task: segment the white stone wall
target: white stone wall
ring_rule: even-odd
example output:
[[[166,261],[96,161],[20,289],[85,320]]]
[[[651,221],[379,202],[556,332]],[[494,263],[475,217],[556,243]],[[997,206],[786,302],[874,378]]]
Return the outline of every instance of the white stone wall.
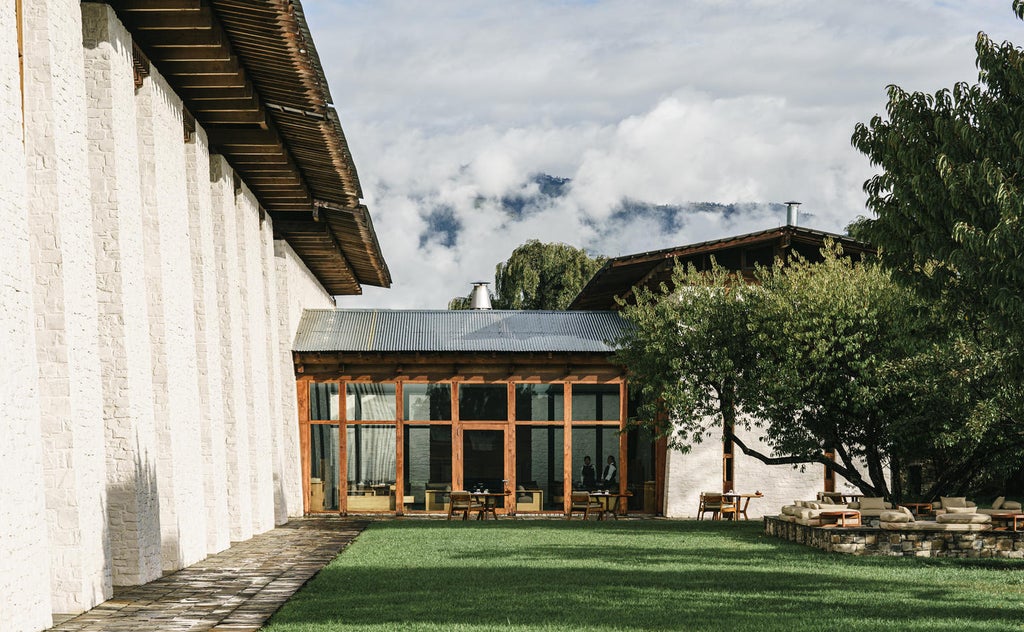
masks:
[[[0,453],[0,507],[0,628],[14,632],[43,629],[51,624],[51,599],[40,420],[33,306],[33,272],[29,249],[29,231],[26,198],[26,166],[23,143],[17,19],[14,3],[3,3],[0,7],[0,198],[0,220],[5,228],[0,233],[0,347],[3,351],[3,378],[0,382]]]
[[[157,471],[162,543],[162,566],[165,571],[176,570],[206,557],[206,513],[196,510],[196,502],[203,497],[202,466],[199,421],[201,415],[199,403],[192,270],[183,132],[182,103],[155,68],[136,92],[139,157],[146,258],[145,268],[153,364],[154,407],[159,448]]]
[[[218,313],[218,286],[214,232],[215,219],[211,197],[210,158],[205,132],[198,126],[193,140],[185,145],[186,159],[194,298],[197,370],[200,410],[200,424],[205,507],[207,516],[207,551],[211,553],[230,547],[227,476],[224,423],[224,412],[220,317]]]
[[[152,361],[144,270],[145,266],[140,177],[137,157],[138,145],[131,39],[109,6],[101,4],[81,4],[88,104],[89,169],[97,271],[96,278],[105,429],[108,518],[108,546],[111,551],[114,585],[137,585],[161,576],[159,505],[157,495],[157,446],[153,402]]]
[[[764,498],[750,500],[747,517],[753,518],[777,514],[782,504],[789,504],[795,499],[814,499],[817,492],[823,490],[823,466],[811,464],[801,469],[788,465],[769,465],[746,455],[737,446],[733,472],[734,490],[741,493],[763,492]],[[722,492],[722,467],[723,444],[719,433],[692,447],[688,454],[669,449],[666,467],[666,516],[680,518],[697,516],[701,492]],[[771,454],[770,450],[759,438],[757,428],[749,432],[739,427],[735,433],[750,447],[766,454]]]
[[[250,466],[250,443],[248,397],[246,378],[243,296],[241,266],[239,262],[239,241],[235,205],[234,175],[223,156],[213,155],[210,161],[211,203],[214,217],[220,218],[214,225],[214,244],[216,259],[218,294],[217,310],[220,319],[222,387],[227,470],[230,474],[227,485],[230,535],[232,542],[247,539],[253,535],[252,496],[249,491],[253,478]]]
[[[0,561],[0,630],[39,630],[51,625],[51,612],[80,612],[109,597],[113,586],[145,583],[300,514],[302,505],[294,376],[290,348],[303,307],[329,307],[334,303],[286,244],[274,242],[272,223],[221,156],[211,155],[203,128],[185,140],[181,102],[155,68],[138,88],[134,80],[131,38],[109,5],[68,0],[25,1],[24,128],[14,5],[0,7],[0,197],[0,346],[5,352],[4,380],[0,380]]]
[[[282,438],[280,448],[282,463],[282,494],[287,516],[302,516],[303,510],[300,446],[296,384],[293,365],[292,346],[303,309],[335,308],[334,299],[324,289],[287,243],[281,239],[274,242],[277,265],[277,291],[279,343],[277,364],[280,374],[281,389],[280,396]]]
[[[76,0],[41,0],[23,4],[25,13],[24,66],[25,149],[27,161],[28,202],[35,278],[37,360],[39,364],[44,466],[54,610],[58,612],[82,612],[112,595],[109,553],[105,546],[106,496],[103,427],[92,216],[87,168],[86,107],[81,14]]]

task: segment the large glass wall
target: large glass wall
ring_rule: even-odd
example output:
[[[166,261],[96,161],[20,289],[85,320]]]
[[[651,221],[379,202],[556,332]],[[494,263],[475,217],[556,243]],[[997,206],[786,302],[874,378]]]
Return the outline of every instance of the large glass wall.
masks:
[[[464,421],[504,421],[508,419],[508,390],[506,384],[460,384],[459,389],[459,420]]]
[[[564,421],[564,387],[560,384],[517,384],[516,389],[516,420],[521,421]]]
[[[620,417],[620,407],[619,384],[575,384],[572,389],[572,421],[618,421]]]
[[[358,424],[346,426],[348,496],[347,500],[348,510],[354,512],[395,510],[396,496],[396,426],[392,424]]]
[[[393,421],[397,418],[396,395],[396,388],[394,383],[348,383],[346,387],[346,420],[351,421]]]
[[[313,424],[309,427],[310,449],[309,460],[310,482],[309,491],[310,495],[309,508],[310,512],[337,511],[340,506],[339,486],[340,480],[338,465],[339,461],[339,425]]]
[[[412,496],[413,501],[405,507],[414,510],[439,511],[447,511],[452,479],[452,431],[450,425],[436,425],[405,425],[404,430],[404,483],[406,496]]]
[[[655,444],[653,435],[646,429],[640,428],[635,428],[628,431],[627,436],[627,490],[633,494],[629,499],[628,505],[629,509],[651,513],[655,513],[656,509],[655,486]]]
[[[339,400],[339,383],[317,383],[310,383],[309,396],[309,420],[338,420],[340,411]]]
[[[463,431],[463,476],[465,488],[472,491],[482,491],[498,493],[504,491],[506,480],[504,469],[504,430],[476,430],[468,429]],[[498,499],[497,507],[504,506],[503,499]]]
[[[564,428],[560,425],[518,425],[516,429],[516,439],[515,462],[517,486],[515,494],[517,512],[552,510],[559,511],[563,508],[564,483],[563,478],[564,448]]]
[[[431,384],[405,383],[403,387],[403,402],[404,420],[409,421],[444,421],[451,420],[451,384]]]
[[[602,488],[617,488],[619,463],[619,428],[612,426],[574,425],[572,431],[573,489],[584,489],[582,469],[586,457],[590,457],[595,471],[596,486]],[[608,470],[610,457],[615,471]],[[610,474],[609,479],[604,475]]]

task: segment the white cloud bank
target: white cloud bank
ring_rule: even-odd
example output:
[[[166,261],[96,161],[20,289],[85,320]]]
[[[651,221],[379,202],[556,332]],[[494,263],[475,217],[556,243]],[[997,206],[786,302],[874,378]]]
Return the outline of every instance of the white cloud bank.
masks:
[[[492,278],[494,267],[528,238],[565,242],[611,257],[778,226],[785,219],[765,205],[795,199],[804,202],[805,225],[838,232],[865,209],[861,186],[871,167],[849,144],[854,124],[882,111],[887,83],[926,92],[976,78],[973,45],[977,31],[1024,43],[1024,25],[1013,19],[1009,0],[821,2],[817,0],[735,2],[724,0],[669,1],[449,2],[304,0],[304,5],[361,178],[363,191],[395,283],[390,291],[366,287],[364,296],[339,299],[342,306],[443,308],[452,296],[467,293],[471,280]],[[698,213],[668,226],[651,216],[624,218],[616,212],[623,198],[662,205],[708,202],[754,204],[742,214]],[[572,179],[567,193],[521,215],[510,215],[500,204],[501,197],[531,190],[531,176],[537,172]]]

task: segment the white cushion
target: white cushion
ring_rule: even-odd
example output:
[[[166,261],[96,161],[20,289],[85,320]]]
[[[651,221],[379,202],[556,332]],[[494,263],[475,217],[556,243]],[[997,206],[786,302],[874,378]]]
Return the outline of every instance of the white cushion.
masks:
[[[886,504],[883,497],[861,497],[859,508],[862,509],[874,509],[878,510],[882,509],[886,509]]]
[[[991,516],[985,514],[969,513],[947,513],[936,516],[936,522],[950,524],[985,524],[991,522]]]
[[[1022,507],[1021,503],[1016,501],[1004,501],[1001,506],[1001,509],[1008,511],[1014,510],[1015,511],[1021,511]]]
[[[966,497],[948,497],[940,496],[940,500],[942,507],[948,509],[951,507],[967,507]]]
[[[1002,507],[1005,500],[1005,496],[999,496],[992,502],[991,509],[999,509]]]

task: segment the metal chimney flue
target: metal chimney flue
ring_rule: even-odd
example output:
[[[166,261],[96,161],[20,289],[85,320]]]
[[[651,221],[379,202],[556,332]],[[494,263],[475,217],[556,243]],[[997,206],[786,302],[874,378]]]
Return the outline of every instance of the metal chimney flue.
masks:
[[[789,226],[797,226],[799,219],[799,207],[802,202],[793,201],[784,202],[787,208],[787,215],[786,224]]]
[[[487,289],[488,282],[479,281],[473,283],[473,287],[470,298],[470,309],[477,310],[491,310],[492,306],[489,293]]]

